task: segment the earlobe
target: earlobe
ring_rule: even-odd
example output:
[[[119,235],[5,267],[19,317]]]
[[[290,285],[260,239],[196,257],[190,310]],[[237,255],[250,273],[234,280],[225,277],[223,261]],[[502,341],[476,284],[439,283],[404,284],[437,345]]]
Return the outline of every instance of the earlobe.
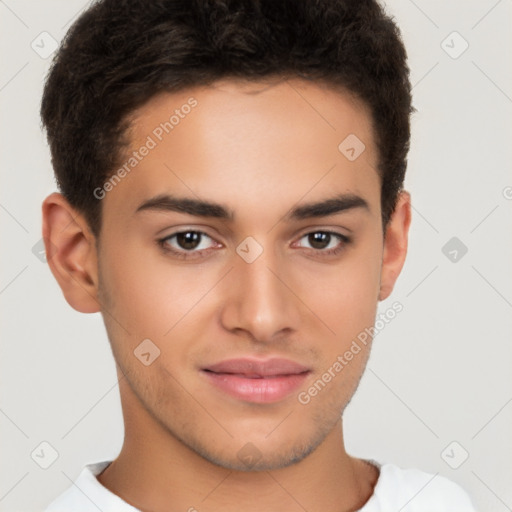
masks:
[[[100,311],[100,305],[97,299],[98,281],[96,242],[85,220],[67,201],[60,193],[53,193],[45,199],[42,206],[43,234],[48,263],[53,274],[60,286],[67,301],[75,310],[85,313],[92,313]]]
[[[390,295],[394,287],[396,281],[401,271],[406,258],[408,243],[408,236],[411,218],[410,194],[406,191],[402,191],[399,196],[397,204],[388,224],[385,235],[383,256],[381,274],[381,286],[379,296],[379,300],[384,300]]]

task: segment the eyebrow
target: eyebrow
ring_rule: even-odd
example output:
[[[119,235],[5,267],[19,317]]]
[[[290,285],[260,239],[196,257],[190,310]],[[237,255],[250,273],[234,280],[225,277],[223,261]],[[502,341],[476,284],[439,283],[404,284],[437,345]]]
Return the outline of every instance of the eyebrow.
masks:
[[[351,210],[360,208],[364,210],[371,211],[368,202],[360,196],[353,194],[342,194],[319,202],[308,203],[292,209],[285,217],[286,220],[301,220],[311,218],[327,216]]]
[[[234,220],[234,213],[230,211],[225,207],[217,203],[190,198],[180,197],[164,194],[162,194],[143,202],[137,209],[135,213],[148,210],[157,211],[172,211],[184,213],[195,216],[208,217],[230,220]]]
[[[203,200],[182,197],[178,197],[166,194],[161,194],[145,201],[139,205],[135,212],[146,211],[173,211],[188,214],[194,216],[216,218],[232,221],[236,218],[234,212],[221,204]],[[291,221],[327,216],[359,208],[370,211],[369,203],[360,196],[351,193],[347,194],[341,194],[335,197],[316,202],[307,203],[293,208],[285,215],[284,220]]]

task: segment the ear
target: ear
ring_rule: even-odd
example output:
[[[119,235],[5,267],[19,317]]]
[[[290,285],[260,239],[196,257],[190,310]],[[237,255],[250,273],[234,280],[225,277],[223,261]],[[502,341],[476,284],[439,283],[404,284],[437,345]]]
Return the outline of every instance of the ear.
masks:
[[[58,282],[68,303],[76,310],[85,313],[92,313],[100,311],[100,306],[97,296],[98,289],[97,250],[95,238],[83,216],[73,209],[64,197],[58,193],[53,193],[44,200],[42,207],[43,229],[43,236],[47,257],[47,261],[54,276]]]
[[[410,194],[406,191],[402,191],[399,196],[395,209],[389,221],[384,238],[384,243],[383,258],[381,272],[381,286],[379,296],[379,300],[385,300],[391,293],[405,261],[408,244],[408,236],[411,217]]]

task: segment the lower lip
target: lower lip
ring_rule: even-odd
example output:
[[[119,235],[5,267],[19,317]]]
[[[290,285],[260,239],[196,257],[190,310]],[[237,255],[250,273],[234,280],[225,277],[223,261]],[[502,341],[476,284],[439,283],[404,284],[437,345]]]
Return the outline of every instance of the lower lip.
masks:
[[[207,371],[202,371],[212,384],[233,397],[246,401],[256,403],[270,403],[279,401],[285,398],[302,384],[310,372],[306,372],[299,374],[294,374],[263,378],[248,378],[238,374],[218,373]]]

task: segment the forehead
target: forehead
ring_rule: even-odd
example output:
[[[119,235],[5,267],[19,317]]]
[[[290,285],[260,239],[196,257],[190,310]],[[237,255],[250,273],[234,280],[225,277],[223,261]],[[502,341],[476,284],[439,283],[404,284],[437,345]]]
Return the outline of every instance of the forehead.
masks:
[[[207,86],[198,86],[174,93],[162,93],[155,96],[132,114],[132,140],[136,142],[155,130],[159,125],[171,121],[173,135],[177,138],[181,134],[185,137],[190,135],[190,131],[183,128],[185,123],[195,129],[194,137],[199,137],[206,122],[212,134],[222,132],[236,140],[246,134],[254,134],[254,127],[261,134],[275,135],[272,123],[287,127],[285,134],[294,135],[295,128],[310,136],[318,135],[336,140],[348,130],[353,130],[371,146],[373,141],[371,113],[365,103],[341,87],[336,89],[322,82],[309,82],[296,78],[290,79],[280,78],[256,82],[238,79],[221,79]],[[181,122],[189,118],[186,123]]]
[[[333,190],[360,194],[365,189],[372,188],[373,195],[380,186],[376,168],[377,156],[369,111],[364,104],[348,93],[298,79],[254,82],[224,79],[207,86],[196,87],[175,93],[163,93],[153,98],[133,114],[130,133],[131,145],[122,158],[126,172],[106,198],[110,204],[120,201],[134,210],[141,200],[164,193],[168,193],[230,201],[234,210],[239,206],[257,206],[262,199],[296,203],[304,193],[312,200]]]

